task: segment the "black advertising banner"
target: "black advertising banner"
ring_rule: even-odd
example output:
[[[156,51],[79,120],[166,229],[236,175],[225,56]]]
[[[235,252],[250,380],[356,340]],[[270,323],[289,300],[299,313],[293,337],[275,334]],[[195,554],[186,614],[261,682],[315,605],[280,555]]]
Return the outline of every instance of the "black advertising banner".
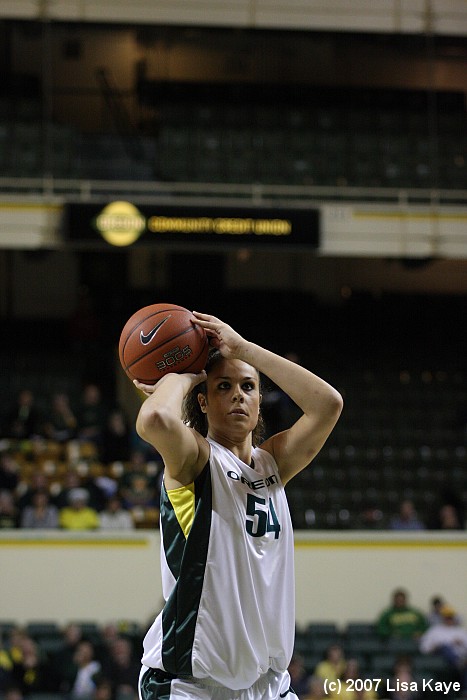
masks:
[[[64,236],[69,242],[81,247],[110,246],[123,247],[161,244],[187,247],[191,245],[223,249],[227,246],[271,246],[275,248],[296,247],[317,249],[320,242],[318,209],[308,209],[252,207],[191,205],[187,206],[150,204],[144,205],[119,200],[104,204],[67,203],[65,207]]]

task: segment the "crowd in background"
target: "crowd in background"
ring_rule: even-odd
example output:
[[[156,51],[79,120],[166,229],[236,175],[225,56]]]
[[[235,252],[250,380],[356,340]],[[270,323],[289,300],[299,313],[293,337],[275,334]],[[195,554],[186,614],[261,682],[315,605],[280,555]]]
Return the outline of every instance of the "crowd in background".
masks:
[[[58,392],[53,395],[48,411],[40,407],[34,393],[27,388],[19,392],[16,402],[4,415],[2,429],[2,449],[0,453],[0,528],[61,528],[67,530],[130,529],[145,519],[143,514],[152,513],[151,524],[157,526],[161,475],[161,462],[157,453],[139,438],[120,407],[107,404],[98,385],[90,382],[84,388],[75,408],[66,392]],[[51,449],[55,449],[54,459],[43,460]],[[32,464],[28,478],[24,479],[25,467]],[[62,467],[58,475],[57,464]]]
[[[157,527],[162,468],[161,458],[151,446],[140,439],[122,407],[107,400],[101,387],[95,382],[84,383],[80,394],[72,398],[66,391],[52,393],[49,402],[28,388],[20,390],[11,405],[6,405],[1,420],[0,447],[0,528],[39,528],[72,530],[129,529],[136,527]],[[409,531],[429,529],[465,530],[465,521],[461,506],[452,501],[441,501],[435,515],[428,521],[419,513],[413,500],[402,495],[400,501],[381,523],[381,507],[376,503],[363,505],[356,521],[359,529],[387,529]],[[263,392],[262,412],[265,419],[266,435],[282,430],[298,418],[297,406],[273,384]],[[291,501],[292,517],[296,517],[296,504]],[[300,362],[296,354],[290,353],[290,359]],[[47,461],[47,450],[56,450]]]
[[[63,391],[56,391],[47,402],[28,388],[21,390],[1,418],[0,451],[0,528],[30,528],[76,530],[124,530],[139,527],[157,527],[162,471],[160,456],[139,438],[121,406],[108,402],[98,384],[92,382],[84,385],[80,396],[72,397]],[[136,700],[142,637],[141,629],[131,635],[116,625],[109,625],[92,635],[85,635],[79,625],[69,624],[63,630],[58,644],[46,648],[25,629],[14,628],[0,635],[0,695],[3,700],[19,700],[38,693],[56,693],[74,700]],[[453,697],[467,697],[467,631],[456,612],[437,595],[428,614],[411,607],[405,591],[398,589],[389,605],[373,623],[374,633],[379,640],[401,639],[416,641],[411,654],[394,654],[388,677],[415,684],[420,677],[415,662],[419,655],[438,656],[446,665],[440,677],[460,682],[463,691]],[[290,668],[294,688],[303,700],[323,700],[331,695],[323,689],[324,680],[334,678],[344,683],[339,694],[347,700],[423,700],[419,691],[395,692],[375,692],[360,685],[361,692],[344,692],[352,679],[364,679],[375,672],[353,650],[344,637],[327,646],[319,661],[304,658],[298,643]],[[269,429],[275,432],[296,418],[297,407],[274,386],[266,391],[262,409]],[[388,528],[400,531],[424,530],[427,526],[411,499],[402,497],[399,507],[388,521]],[[458,512],[449,504],[444,504],[439,514],[441,529],[463,530],[464,523]],[[362,527],[375,527],[371,518],[362,519]]]
[[[392,700],[420,700],[433,696],[433,687],[427,686],[424,690],[423,679],[437,679],[453,685],[446,693],[446,697],[467,698],[467,630],[456,611],[439,595],[432,596],[426,613],[410,604],[409,594],[404,588],[398,588],[392,592],[389,605],[380,612],[368,629],[367,641],[373,639],[374,649],[386,648],[389,661],[384,670],[380,667],[366,668],[359,646],[357,654],[349,637],[331,643],[324,651],[322,659],[311,668],[307,666],[305,654],[295,651],[290,667],[292,686],[303,700],[323,700],[327,697],[343,698],[347,700],[376,700],[383,697]],[[419,663],[425,656],[426,664]],[[441,662],[436,666],[434,659]]]
[[[4,640],[0,648],[0,695],[6,700],[20,700],[31,695],[44,694],[55,694],[75,700],[135,700],[137,696],[137,686],[140,668],[141,638],[140,630],[127,623],[110,624],[100,627],[96,624],[91,631],[77,623],[69,623],[64,628],[44,629],[33,623],[22,628],[14,626],[9,630],[3,630]]]
[[[428,668],[436,656],[444,665],[431,668],[430,678],[460,684],[457,693],[447,693],[446,697],[467,698],[467,631],[462,620],[450,604],[440,595],[432,596],[426,612],[412,606],[408,592],[402,588],[392,591],[388,606],[376,614],[374,620],[366,625],[375,644],[387,645],[388,652],[392,649],[391,664],[382,672],[371,667],[371,656],[362,657],[361,646],[356,654],[350,634],[350,625],[321,650],[320,658],[310,662],[303,639],[316,645],[317,639],[297,630],[296,648],[289,667],[294,690],[302,700],[323,700],[326,696],[349,700],[421,700],[432,692],[423,693],[418,659],[428,657]],[[31,623],[21,627],[10,624],[9,628],[0,629],[0,697],[4,700],[17,700],[46,694],[69,700],[137,700],[143,630],[139,624],[125,621],[103,625],[72,622],[62,627],[53,623]],[[375,680],[378,676],[382,680],[377,687]],[[373,680],[365,685],[365,678]],[[392,641],[404,646],[391,645]]]

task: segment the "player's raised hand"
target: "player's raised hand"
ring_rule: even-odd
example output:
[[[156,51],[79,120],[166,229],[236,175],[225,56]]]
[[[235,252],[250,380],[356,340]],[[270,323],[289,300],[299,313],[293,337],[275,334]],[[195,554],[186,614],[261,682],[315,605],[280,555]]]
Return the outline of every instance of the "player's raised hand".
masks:
[[[194,311],[195,323],[204,328],[210,340],[210,345],[218,349],[221,353],[223,357],[230,359],[241,358],[243,349],[247,342],[245,339],[230,326],[214,316]]]

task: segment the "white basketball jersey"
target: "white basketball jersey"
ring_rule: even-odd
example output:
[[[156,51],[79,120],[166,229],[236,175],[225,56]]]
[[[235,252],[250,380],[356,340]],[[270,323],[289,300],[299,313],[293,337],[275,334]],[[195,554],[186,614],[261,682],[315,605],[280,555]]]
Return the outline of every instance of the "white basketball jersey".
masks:
[[[145,666],[161,669],[180,678],[208,679],[234,690],[249,687],[270,668],[281,673],[287,669],[293,651],[295,623],[293,533],[287,501],[275,461],[269,453],[259,448],[252,449],[253,468],[245,464],[226,448],[210,440],[210,459],[191,489],[194,499],[194,516],[186,538],[166,489],[161,495],[161,561],[165,606],[146,635],[142,662]]]

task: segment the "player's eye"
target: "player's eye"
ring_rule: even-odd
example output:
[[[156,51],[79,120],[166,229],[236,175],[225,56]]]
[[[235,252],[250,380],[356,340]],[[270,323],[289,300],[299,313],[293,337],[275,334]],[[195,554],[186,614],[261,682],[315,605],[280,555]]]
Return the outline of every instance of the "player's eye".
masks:
[[[230,383],[226,381],[219,382],[218,389],[225,390],[229,389],[230,387]]]
[[[253,390],[255,389],[255,385],[254,382],[248,381],[249,382],[245,382],[242,386],[244,390],[249,391]]]

